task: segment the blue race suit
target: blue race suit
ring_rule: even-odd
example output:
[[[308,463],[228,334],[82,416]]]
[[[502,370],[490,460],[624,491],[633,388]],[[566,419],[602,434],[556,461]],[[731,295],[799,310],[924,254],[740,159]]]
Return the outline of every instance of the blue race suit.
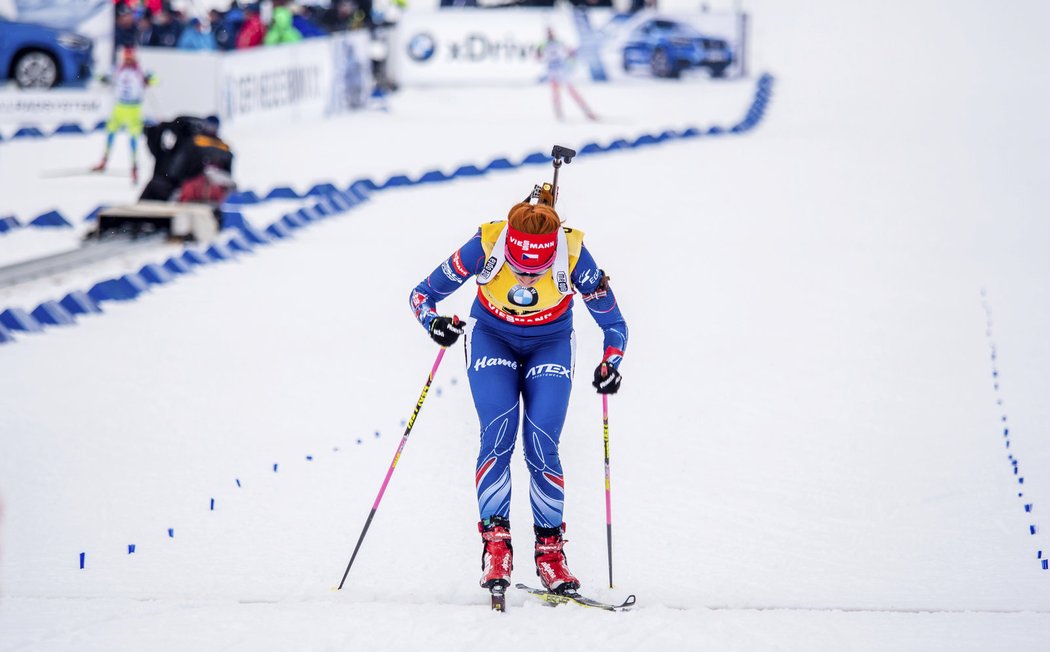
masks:
[[[554,287],[550,269],[532,289],[518,285],[506,263],[486,286],[479,285],[478,296],[472,307],[465,336],[467,372],[481,428],[476,484],[481,520],[497,516],[509,519],[511,488],[509,463],[515,446],[523,406],[525,460],[530,471],[530,498],[535,526],[558,527],[563,523],[564,483],[558,447],[570,395],[575,357],[575,340],[571,313],[573,295],[579,290],[590,313],[604,332],[605,360],[618,367],[627,344],[628,330],[604,274],[582,242],[583,233],[577,230],[565,229],[570,245],[570,274],[573,290],[563,297]],[[459,288],[469,278],[481,273],[496,236],[506,222],[483,224],[476,234],[411,291],[410,304],[418,321],[429,331],[439,301]]]

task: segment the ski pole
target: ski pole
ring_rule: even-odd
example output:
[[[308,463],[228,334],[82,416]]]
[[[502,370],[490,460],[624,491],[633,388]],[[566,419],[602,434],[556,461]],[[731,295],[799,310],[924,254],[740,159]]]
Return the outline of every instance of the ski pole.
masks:
[[[351,567],[354,562],[367,532],[373,519],[413,427],[446,349],[441,347],[411,416],[407,424],[406,429],[365,523],[349,562],[338,586],[337,591],[342,589]]]
[[[607,541],[609,572],[609,587],[613,588],[612,542],[611,494],[610,475],[609,435],[608,414],[608,394],[602,394],[603,416],[604,461],[605,481],[605,496],[607,531]]]

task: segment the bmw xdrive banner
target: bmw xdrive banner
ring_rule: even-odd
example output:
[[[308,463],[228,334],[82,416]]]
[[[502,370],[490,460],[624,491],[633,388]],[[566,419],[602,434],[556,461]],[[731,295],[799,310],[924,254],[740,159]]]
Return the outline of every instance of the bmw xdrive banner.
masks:
[[[545,55],[549,41],[556,40],[569,55],[569,77],[579,80],[612,81],[634,77],[661,77],[681,80],[734,77],[745,74],[746,16],[731,12],[663,13],[652,9],[624,15],[601,9],[575,10],[567,7],[556,9],[491,9],[457,8],[425,12],[406,12],[398,26],[391,61],[399,82],[406,85],[426,85],[455,83],[480,84],[532,83],[543,79],[549,67]]]
[[[578,43],[571,12],[554,12],[542,9],[493,9],[456,8],[427,12],[405,12],[398,25],[392,47],[391,59],[398,81],[406,86],[450,83],[524,83],[537,81],[545,72],[541,51],[549,27],[565,45],[575,49]]]

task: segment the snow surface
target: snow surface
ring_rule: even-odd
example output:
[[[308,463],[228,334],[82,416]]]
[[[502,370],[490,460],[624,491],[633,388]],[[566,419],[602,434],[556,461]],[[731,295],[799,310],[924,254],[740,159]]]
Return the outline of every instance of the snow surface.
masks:
[[[590,595],[610,600],[637,593],[639,607],[624,615],[541,605],[515,592],[506,615],[491,614],[477,585],[480,552],[473,483],[477,426],[457,349],[444,361],[343,592],[334,592],[437,351],[406,309],[407,291],[486,220],[496,219],[549,172],[536,168],[382,193],[350,213],[298,232],[295,239],[206,269],[97,316],[0,347],[0,650],[408,650],[533,649],[1045,650],[1050,639],[1050,572],[1041,568],[1050,508],[1050,230],[1045,172],[1050,163],[1044,3],[840,2],[747,2],[754,18],[755,69],[778,77],[767,119],[750,135],[698,139],[579,159],[563,170],[560,209],[609,272],[631,331],[622,392],[609,401],[616,589],[607,585],[600,402],[584,382],[601,351],[598,330],[577,306],[579,378],[562,440],[570,562]],[[554,122],[544,88],[406,91],[391,100],[391,110],[264,132],[232,132],[241,183],[259,189],[444,169],[561,144],[577,145],[692,125],[729,124],[746,110],[752,85],[693,81],[582,88],[607,123]],[[44,179],[39,172],[98,156],[100,135],[0,146],[3,213],[36,215],[55,207],[74,215],[135,194],[125,181]],[[521,457],[511,517],[520,550],[515,580],[534,582],[528,557],[529,514]],[[441,307],[464,315],[472,295],[464,288]],[[35,306],[36,290],[6,294],[4,305]]]

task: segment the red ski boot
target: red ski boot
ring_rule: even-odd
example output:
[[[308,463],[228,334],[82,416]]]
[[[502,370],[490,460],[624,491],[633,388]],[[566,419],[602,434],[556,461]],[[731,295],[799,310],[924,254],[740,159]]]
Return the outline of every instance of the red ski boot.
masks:
[[[543,586],[552,592],[557,593],[579,589],[580,581],[569,571],[563,548],[565,541],[562,536],[565,530],[564,522],[560,528],[545,528],[533,526],[536,534],[535,557],[537,569],[537,574],[540,578]]]
[[[483,575],[480,581],[481,587],[490,589],[496,586],[506,587],[510,585],[511,572],[513,567],[512,560],[513,555],[509,522],[506,518],[495,516],[478,523],[478,527],[483,539],[483,550],[482,561]]]
[[[106,167],[107,167],[108,157],[103,157],[101,161],[96,165],[91,168],[91,172],[100,172],[105,171]]]

